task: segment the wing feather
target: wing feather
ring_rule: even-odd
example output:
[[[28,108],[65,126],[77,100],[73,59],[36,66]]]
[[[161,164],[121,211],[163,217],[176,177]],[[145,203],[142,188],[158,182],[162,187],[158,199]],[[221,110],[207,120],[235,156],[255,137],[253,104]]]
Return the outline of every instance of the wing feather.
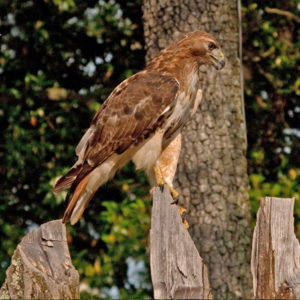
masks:
[[[84,152],[86,144],[90,137],[93,132],[93,129],[91,128],[89,128],[85,133],[78,144],[75,151],[77,156],[79,156],[83,149]]]

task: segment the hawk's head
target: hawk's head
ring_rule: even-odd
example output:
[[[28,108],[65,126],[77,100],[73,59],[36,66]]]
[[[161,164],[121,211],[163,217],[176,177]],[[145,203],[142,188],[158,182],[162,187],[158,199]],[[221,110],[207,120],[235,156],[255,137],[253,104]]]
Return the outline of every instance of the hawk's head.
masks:
[[[177,44],[177,51],[185,53],[186,56],[190,56],[201,64],[207,64],[207,63],[211,64],[218,70],[222,69],[225,65],[225,60],[224,55],[221,50],[220,46],[216,39],[208,33],[201,31],[195,31],[188,34],[183,38],[172,45],[172,47]]]
[[[175,76],[178,79],[182,78],[187,78],[189,73],[198,73],[199,67],[202,65],[213,65],[217,70],[221,70],[225,65],[225,60],[219,44],[215,38],[206,32],[197,30],[189,33],[179,40],[173,43],[162,51],[150,61],[146,68],[146,69]]]
[[[147,69],[153,69],[160,72],[177,73],[183,73],[183,70],[194,70],[200,67],[200,65],[211,64],[218,70],[222,69],[225,65],[225,60],[219,44],[214,37],[207,33],[202,31],[195,31],[189,33],[179,40],[173,43],[162,51],[148,64]]]

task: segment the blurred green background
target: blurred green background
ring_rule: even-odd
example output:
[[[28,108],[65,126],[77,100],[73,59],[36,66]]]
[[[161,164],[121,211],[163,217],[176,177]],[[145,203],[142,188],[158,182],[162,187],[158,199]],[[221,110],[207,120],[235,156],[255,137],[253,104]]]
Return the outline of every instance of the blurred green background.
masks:
[[[1,127],[0,174],[1,199],[0,206],[0,286],[5,278],[5,271],[10,263],[10,258],[17,244],[25,233],[40,224],[61,217],[65,208],[64,193],[56,196],[52,193],[53,184],[75,161],[75,147],[94,114],[115,86],[124,79],[144,67],[145,63],[141,1],[102,0],[98,1],[54,0],[0,0],[0,7],[0,123]],[[245,100],[248,137],[248,166],[252,212],[254,219],[261,196],[296,197],[295,209],[296,233],[300,237],[300,131],[299,46],[300,0],[275,1],[267,0],[262,2],[243,1],[243,52],[245,87]],[[74,227],[68,226],[68,238],[73,263],[79,272],[85,291],[82,296],[109,296],[139,298],[152,295],[146,250],[150,225],[150,203],[147,179],[143,173],[136,173],[130,163],[116,176],[115,180],[103,186],[94,198],[81,221]]]

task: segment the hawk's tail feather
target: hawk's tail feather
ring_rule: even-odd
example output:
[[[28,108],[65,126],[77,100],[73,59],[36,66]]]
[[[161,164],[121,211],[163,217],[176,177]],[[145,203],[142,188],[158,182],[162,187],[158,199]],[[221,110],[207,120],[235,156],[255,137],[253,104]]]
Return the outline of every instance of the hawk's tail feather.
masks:
[[[111,159],[97,167],[93,167],[86,163],[82,164],[78,172],[74,172],[72,175],[76,173],[77,175],[72,181],[70,188],[66,197],[66,201],[70,200],[68,203],[65,213],[63,217],[63,222],[67,222],[70,221],[72,225],[76,223],[82,215],[85,209],[99,187],[105,183],[115,175],[116,169],[116,162],[112,159]]]
[[[77,165],[79,166],[73,166],[68,172],[68,173],[58,179],[56,183],[53,191],[55,192],[53,193],[58,193],[62,191],[71,187],[73,183],[76,179],[82,169],[82,165]]]
[[[90,193],[86,188],[87,183],[91,173],[88,174],[78,182],[80,183],[74,182],[68,194],[67,198],[69,198],[72,193],[73,193],[72,197],[68,204],[67,208],[65,211],[63,218],[63,223],[64,223],[71,220],[72,225],[76,223],[79,218],[80,218],[84,211],[84,210],[91,199],[94,193]],[[75,217],[76,214],[76,219]]]

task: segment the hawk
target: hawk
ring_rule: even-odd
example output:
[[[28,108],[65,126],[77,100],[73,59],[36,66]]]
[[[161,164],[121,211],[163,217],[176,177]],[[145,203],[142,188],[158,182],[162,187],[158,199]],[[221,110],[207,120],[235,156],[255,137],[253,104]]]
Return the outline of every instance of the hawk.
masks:
[[[201,65],[212,65],[218,70],[222,69],[225,64],[224,56],[216,39],[204,31],[195,31],[186,35],[163,50],[141,71],[133,75],[122,82],[113,90],[94,117],[89,128],[83,136],[76,148],[78,160],[66,174],[58,180],[54,188],[55,193],[70,188],[66,200],[70,199],[63,218],[63,222],[69,221],[74,225],[79,219],[98,188],[114,177],[115,173],[132,159],[137,169],[145,170],[152,185],[168,183],[174,196],[177,192],[171,188],[172,182],[166,182],[161,168],[159,159],[162,153],[179,134],[182,128],[196,110],[201,98],[198,87],[199,75],[199,69]]]

